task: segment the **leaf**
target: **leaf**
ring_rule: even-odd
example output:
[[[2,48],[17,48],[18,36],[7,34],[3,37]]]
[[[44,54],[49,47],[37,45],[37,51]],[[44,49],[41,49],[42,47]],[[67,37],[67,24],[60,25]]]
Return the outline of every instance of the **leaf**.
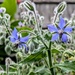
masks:
[[[46,73],[46,75],[50,75],[50,70],[49,69],[44,66],[46,65],[38,67],[34,70],[34,73],[38,73],[42,74],[42,75]]]
[[[66,54],[73,56],[75,55],[72,50],[69,49],[65,51],[65,55]]]
[[[30,30],[31,31],[33,29],[26,26],[23,27],[18,28],[17,27],[18,31],[25,30]]]
[[[58,67],[65,71],[69,71],[67,72],[74,71],[75,73],[75,61],[66,61],[66,62],[58,64],[56,64],[56,67]]]
[[[33,53],[27,57],[23,59],[20,63],[26,64],[24,63],[29,63],[41,60],[42,58],[46,57],[46,54],[42,52],[44,51],[40,50],[38,51],[37,51]]]
[[[50,34],[51,35],[47,35],[50,33],[46,33],[44,37],[45,39],[49,41],[50,40],[51,40],[52,35]]]
[[[11,16],[11,19],[14,18],[15,13],[17,8],[17,4],[16,0],[4,0],[3,5],[2,3],[1,7],[5,7],[6,8],[6,12]]]
[[[29,32],[26,31],[25,30],[32,31],[32,28],[26,26],[23,26],[23,27],[18,27],[18,24],[20,21],[23,22],[23,20],[18,20],[11,23],[11,28],[14,29],[15,26],[17,28],[18,31],[21,31],[22,30],[23,32],[21,32],[22,33],[22,36],[27,36]],[[23,30],[24,30],[24,31]]]
[[[52,49],[52,53],[59,53],[61,52],[57,49]]]
[[[7,56],[7,55],[4,49],[5,47],[4,46],[6,45],[0,45],[0,56],[3,57]]]
[[[10,65],[9,69],[10,67],[10,71],[15,72],[13,71],[17,71],[16,67],[18,66],[16,66]]]
[[[40,72],[46,67],[44,66],[40,66],[42,67],[38,67],[35,69],[35,73],[39,73]]]
[[[26,26],[22,27],[18,28],[17,26],[17,29],[20,33],[21,31],[21,33],[23,37],[28,35],[30,30],[31,32],[32,30],[33,29]],[[26,30],[27,30],[27,31],[26,32]]]
[[[18,20],[11,23],[11,28],[14,29],[14,27],[18,26],[18,24],[20,21],[24,22],[22,21],[24,20]]]
[[[34,75],[36,74],[32,72],[28,75]]]

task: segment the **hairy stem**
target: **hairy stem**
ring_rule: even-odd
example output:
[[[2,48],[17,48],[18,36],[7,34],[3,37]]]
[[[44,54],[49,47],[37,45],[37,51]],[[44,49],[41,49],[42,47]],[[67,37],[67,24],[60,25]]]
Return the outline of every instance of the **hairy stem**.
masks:
[[[55,23],[58,15],[58,13],[56,13],[54,17],[53,23]]]
[[[6,20],[5,22],[5,26],[9,34],[10,36],[11,34],[7,26]]]
[[[34,10],[34,14],[36,22],[35,28],[38,32],[39,30],[39,26],[37,16],[36,12]]]
[[[9,75],[9,65],[6,65],[6,74]]]
[[[52,75],[55,75],[54,68],[53,70],[52,58],[51,46],[51,42],[50,40],[49,48],[47,52],[48,52],[48,56],[49,62],[49,67]]]
[[[52,58],[51,45],[51,40],[49,44],[49,49],[48,47],[45,43],[42,38],[40,38],[42,43],[43,43],[47,50],[49,62],[49,67],[52,75],[55,75],[54,68],[53,70]]]

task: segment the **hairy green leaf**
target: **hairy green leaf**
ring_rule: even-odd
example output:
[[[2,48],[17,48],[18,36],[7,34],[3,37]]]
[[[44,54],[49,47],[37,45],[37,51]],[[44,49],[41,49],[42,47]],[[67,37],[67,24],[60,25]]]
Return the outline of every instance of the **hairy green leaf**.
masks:
[[[14,18],[15,13],[17,8],[17,4],[16,0],[4,0],[3,5],[2,3],[1,7],[5,7],[6,8],[6,12],[11,16],[11,19]]]

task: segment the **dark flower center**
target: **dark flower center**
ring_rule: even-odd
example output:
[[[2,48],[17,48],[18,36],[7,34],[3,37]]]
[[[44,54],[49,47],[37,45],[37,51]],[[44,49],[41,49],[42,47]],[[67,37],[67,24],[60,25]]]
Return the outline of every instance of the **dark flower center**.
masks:
[[[63,34],[63,30],[58,30],[59,35],[62,35]]]
[[[20,42],[20,40],[16,40],[15,43],[15,44],[19,44]]]

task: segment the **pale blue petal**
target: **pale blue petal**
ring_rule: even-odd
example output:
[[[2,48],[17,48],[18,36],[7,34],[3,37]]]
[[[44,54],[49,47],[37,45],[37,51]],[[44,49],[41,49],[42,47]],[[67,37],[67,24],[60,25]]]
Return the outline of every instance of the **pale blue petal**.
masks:
[[[26,44],[21,44],[17,47],[21,48],[25,48],[26,51],[28,51],[28,48]]]
[[[63,34],[61,39],[62,41],[63,42],[67,42],[68,40],[67,34]]]
[[[64,32],[72,32],[72,27],[66,27],[64,30]]]
[[[26,47],[25,44],[19,44],[18,47],[21,48],[25,48]]]
[[[22,44],[23,47],[26,48],[26,44]]]
[[[27,42],[29,40],[29,36],[24,37],[20,38],[20,42]]]
[[[0,13],[4,12],[3,11],[0,7]]]
[[[18,45],[19,48],[23,48],[22,47],[21,43],[20,45]]]
[[[75,26],[72,26],[72,29],[75,29]]]
[[[52,41],[58,40],[59,35],[60,34],[56,33],[52,35]]]
[[[49,26],[48,24],[48,30],[51,32],[58,32],[57,26],[56,28],[55,26],[50,24]]]
[[[10,39],[11,42],[15,42],[17,40],[11,36]]]
[[[28,51],[28,48],[26,44],[22,44],[23,46],[24,48],[25,46],[25,50]]]
[[[14,30],[12,32],[12,37],[14,37],[17,41],[18,37],[17,33],[18,33],[15,27]]]
[[[63,17],[62,19],[62,16],[60,16],[59,25],[58,25],[60,29],[63,29],[65,25],[65,21]]]
[[[24,24],[20,21],[18,24],[20,27],[24,26]]]

